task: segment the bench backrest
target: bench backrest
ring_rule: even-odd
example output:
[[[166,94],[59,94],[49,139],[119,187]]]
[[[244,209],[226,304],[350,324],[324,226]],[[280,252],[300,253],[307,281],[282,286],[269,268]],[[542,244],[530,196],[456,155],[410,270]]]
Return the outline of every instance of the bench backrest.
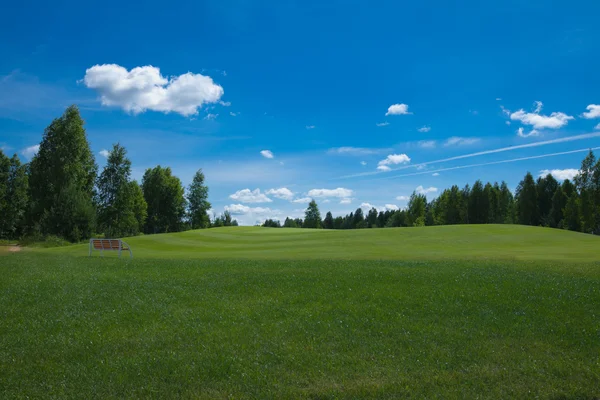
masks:
[[[122,251],[128,251],[132,258],[132,253],[130,248],[128,244],[119,239],[90,239],[90,245],[89,254],[91,257],[92,250],[98,250],[102,252],[105,251],[119,251],[119,257]]]

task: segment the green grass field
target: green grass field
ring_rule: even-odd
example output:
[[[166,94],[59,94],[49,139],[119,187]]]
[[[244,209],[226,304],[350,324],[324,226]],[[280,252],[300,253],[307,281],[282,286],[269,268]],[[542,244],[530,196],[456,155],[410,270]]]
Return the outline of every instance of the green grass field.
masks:
[[[126,239],[134,251],[134,260],[118,259],[113,255],[87,257],[87,245],[50,249],[29,249],[0,256],[0,398],[307,398],[314,399],[359,398],[486,398],[600,399],[600,238],[571,232],[531,227],[490,225],[341,231],[323,231],[256,228],[228,228]]]

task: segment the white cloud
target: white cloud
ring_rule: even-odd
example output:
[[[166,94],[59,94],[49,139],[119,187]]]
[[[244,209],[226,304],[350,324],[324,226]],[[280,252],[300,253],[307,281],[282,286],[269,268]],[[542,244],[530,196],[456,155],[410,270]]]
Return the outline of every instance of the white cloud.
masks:
[[[600,130],[600,123],[593,128],[596,130]]]
[[[474,144],[479,142],[481,138],[471,137],[461,137],[453,136],[455,137],[451,137],[445,141],[444,146],[448,147],[451,146],[466,146]]]
[[[397,205],[393,204],[385,204],[385,206],[384,208],[388,211],[395,211],[399,210],[399,207]]]
[[[543,107],[542,102],[536,100],[534,112],[528,113],[522,109],[510,114],[510,119],[518,121],[526,125],[531,125],[535,129],[543,129],[547,128],[552,129],[557,129],[567,125],[569,120],[573,120],[573,117],[561,112],[554,112],[547,116],[539,114]]]
[[[496,101],[501,101],[502,99],[503,98],[498,98],[500,97],[496,98]]]
[[[379,161],[377,169],[381,171],[390,171],[389,165],[405,164],[410,162],[412,160],[405,154],[392,154],[387,156],[384,160]]]
[[[370,210],[372,208],[378,208],[367,202],[363,202],[362,204],[361,202],[360,208],[364,210]]]
[[[505,120],[505,124],[510,126],[511,124],[511,122],[507,120],[506,122]]]
[[[367,162],[363,161],[361,161],[361,165],[366,166],[367,164]]]
[[[510,117],[511,113],[510,110],[506,109],[505,107],[501,105],[500,107],[502,111],[502,112],[505,116]]]
[[[380,123],[376,123],[377,128],[378,127],[382,127],[390,125],[389,124],[389,122],[384,122]]]
[[[39,150],[40,146],[39,145],[35,145],[26,148],[21,151],[21,154],[25,157],[30,160],[36,155]]]
[[[230,111],[230,116],[236,117],[239,113],[231,112]]]
[[[99,152],[99,154],[103,157],[108,158],[110,154],[110,152],[108,150],[104,149]]]
[[[349,189],[343,188],[337,188],[335,189],[313,189],[306,194],[310,197],[321,198],[333,197],[340,198],[347,198],[352,197],[353,191]]]
[[[175,112],[185,116],[197,114],[199,108],[206,104],[218,102],[224,93],[223,88],[213,82],[212,78],[200,74],[188,73],[168,78],[161,75],[159,68],[151,66],[136,67],[129,71],[124,67],[114,64],[106,64],[102,65],[96,65],[86,70],[83,82],[89,89],[94,89],[99,93],[102,104],[106,106],[116,106],[134,114],[141,113],[148,110],[167,113]]]
[[[345,199],[341,199],[339,204],[351,204],[352,200],[351,198],[343,198]]]
[[[517,131],[517,135],[524,138],[534,136],[539,136],[539,131],[538,131],[534,129],[529,132],[530,133],[525,133],[523,128],[521,127],[519,127]]]
[[[432,193],[436,193],[438,190],[438,189],[434,187],[424,188],[424,187],[420,185],[415,190],[417,193],[425,195],[428,194]]]
[[[273,201],[264,194],[260,192],[258,188],[253,191],[246,189],[240,190],[233,194],[228,197],[231,199],[245,203],[258,203],[271,202]]]
[[[294,193],[286,187],[281,187],[283,188],[274,189],[270,189],[264,193],[268,194],[266,195],[271,195],[277,198],[286,200],[290,201],[294,198]]]
[[[232,204],[224,207],[224,211],[229,211],[238,221],[242,225],[250,225],[258,223],[262,223],[265,219],[269,218],[278,220],[281,216],[281,211],[268,208],[258,207],[250,207],[240,204]]]
[[[436,177],[440,175],[440,174],[436,172],[437,173],[433,173],[432,176]]]
[[[363,148],[346,146],[344,147],[332,148],[328,150],[328,154],[351,155],[368,155],[377,154],[388,151],[391,149],[383,148]]]
[[[540,177],[544,177],[549,174],[550,174],[555,178],[558,180],[565,180],[567,179],[572,180],[580,171],[576,169],[565,169],[561,170],[559,169],[555,169],[551,170],[545,169],[546,170],[541,170],[539,175]]]
[[[408,105],[404,104],[392,104],[388,109],[387,113],[385,114],[386,116],[391,115],[404,115],[413,114],[410,112],[408,112]]]
[[[223,106],[227,107],[231,106],[231,102],[219,101],[219,105],[220,104]]]
[[[203,118],[206,120],[215,120],[218,116],[218,114],[215,114],[209,113]]]
[[[582,114],[582,117],[588,119],[600,118],[600,105],[590,104],[585,108],[589,111]]]
[[[303,197],[305,198],[300,198],[292,200],[293,203],[308,203],[313,199],[309,197]]]
[[[420,141],[418,142],[418,146],[422,148],[435,148],[436,144],[436,141],[434,140],[427,140],[425,141]]]
[[[397,196],[396,199],[400,201],[407,201],[411,198],[408,196],[400,195],[402,196]]]
[[[418,131],[422,133],[425,133],[430,131],[431,129],[432,128],[428,126],[424,126],[418,129]]]
[[[274,158],[274,154],[269,150],[263,150],[259,153],[264,157],[269,159],[273,159]]]
[[[308,130],[314,129],[316,127],[313,125],[307,125],[306,128]]]

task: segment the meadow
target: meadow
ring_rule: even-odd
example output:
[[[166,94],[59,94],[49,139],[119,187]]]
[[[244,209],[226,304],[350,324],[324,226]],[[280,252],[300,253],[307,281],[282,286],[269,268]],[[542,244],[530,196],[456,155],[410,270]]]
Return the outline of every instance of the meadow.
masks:
[[[50,249],[29,249],[0,255],[0,398],[300,398],[323,399],[350,398],[493,398],[592,399],[600,397],[600,237],[537,227],[501,225],[472,225],[347,231],[253,228],[226,228],[127,238],[134,251],[133,261],[110,254],[88,258],[86,244]]]

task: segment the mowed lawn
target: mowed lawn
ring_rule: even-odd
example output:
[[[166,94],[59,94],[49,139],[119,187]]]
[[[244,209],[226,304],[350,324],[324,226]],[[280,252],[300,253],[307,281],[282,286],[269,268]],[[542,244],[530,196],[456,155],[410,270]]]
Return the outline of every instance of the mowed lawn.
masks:
[[[461,226],[334,232],[256,228],[221,229],[127,239],[136,254],[132,261],[111,256],[88,258],[85,245],[46,250],[26,250],[0,256],[0,398],[309,398],[313,399],[358,398],[490,398],[595,399],[600,395],[600,238],[558,230],[511,226]]]

